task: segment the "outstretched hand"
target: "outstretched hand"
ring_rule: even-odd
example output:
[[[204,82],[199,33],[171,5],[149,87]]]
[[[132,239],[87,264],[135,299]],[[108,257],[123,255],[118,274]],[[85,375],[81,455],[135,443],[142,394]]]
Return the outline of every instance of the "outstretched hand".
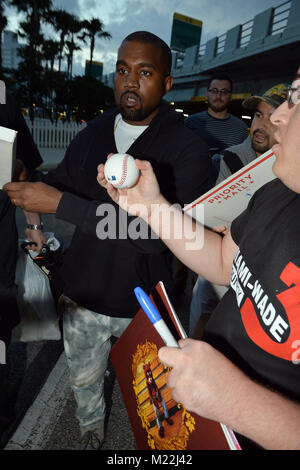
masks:
[[[120,189],[116,188],[105,179],[104,170],[104,164],[100,164],[98,167],[98,173],[97,180],[100,185],[105,188],[113,201],[119,205],[122,209],[126,210],[129,214],[142,217],[146,220],[151,214],[151,207],[152,205],[160,202],[160,191],[158,183],[150,162],[137,159],[135,159],[135,163],[140,172],[140,176],[136,184],[130,188],[124,189]],[[111,154],[107,157],[109,158]]]

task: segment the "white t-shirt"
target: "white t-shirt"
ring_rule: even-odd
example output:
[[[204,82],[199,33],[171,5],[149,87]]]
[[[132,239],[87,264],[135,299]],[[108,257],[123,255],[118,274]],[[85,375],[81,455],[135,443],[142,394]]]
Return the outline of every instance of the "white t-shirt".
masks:
[[[144,126],[132,125],[125,122],[122,118],[121,114],[119,114],[115,117],[114,130],[114,136],[117,149],[119,153],[126,153],[135,140],[146,130],[148,126]]]

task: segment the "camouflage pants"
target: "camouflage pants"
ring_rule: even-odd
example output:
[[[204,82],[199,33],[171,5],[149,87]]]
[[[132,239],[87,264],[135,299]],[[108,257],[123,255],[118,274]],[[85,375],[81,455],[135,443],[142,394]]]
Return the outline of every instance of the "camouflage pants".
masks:
[[[74,393],[77,404],[76,416],[80,424],[81,430],[87,429],[92,427],[105,417],[104,382],[104,377],[107,366],[108,358],[111,346],[110,339],[112,335],[118,337],[122,334],[129,324],[131,320],[130,318],[123,318],[111,317],[99,314],[82,307],[65,297],[65,305],[63,321],[64,339],[64,346],[70,373],[71,386]]]

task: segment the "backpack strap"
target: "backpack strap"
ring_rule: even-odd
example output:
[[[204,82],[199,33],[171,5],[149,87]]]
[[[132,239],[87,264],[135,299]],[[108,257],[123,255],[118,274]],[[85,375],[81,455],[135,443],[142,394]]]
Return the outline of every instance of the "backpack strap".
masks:
[[[232,174],[241,169],[244,165],[238,155],[230,151],[227,150],[223,150],[225,151],[220,152],[223,157],[223,159],[226,164],[230,170]]]

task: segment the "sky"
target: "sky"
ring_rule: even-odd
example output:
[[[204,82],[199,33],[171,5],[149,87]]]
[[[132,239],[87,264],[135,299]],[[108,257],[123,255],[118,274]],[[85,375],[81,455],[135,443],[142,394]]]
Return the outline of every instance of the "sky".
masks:
[[[105,74],[114,71],[118,47],[122,41],[128,34],[138,30],[147,30],[159,36],[169,44],[171,35],[172,23],[174,12],[195,18],[203,22],[201,44],[205,44],[210,38],[223,35],[226,31],[239,24],[243,24],[252,19],[259,13],[271,7],[275,7],[283,4],[285,0],[167,0],[53,0],[54,8],[62,8],[69,12],[78,16],[80,20],[98,17],[104,24],[104,29],[112,35],[112,40],[97,39],[93,60],[103,62]],[[89,58],[89,51],[87,47],[82,47],[82,50],[75,55],[73,70],[74,75],[82,75],[84,71],[85,60]],[[9,29],[17,32],[18,18],[15,10],[10,8],[8,11]],[[53,34],[50,29],[45,31],[47,36]]]

